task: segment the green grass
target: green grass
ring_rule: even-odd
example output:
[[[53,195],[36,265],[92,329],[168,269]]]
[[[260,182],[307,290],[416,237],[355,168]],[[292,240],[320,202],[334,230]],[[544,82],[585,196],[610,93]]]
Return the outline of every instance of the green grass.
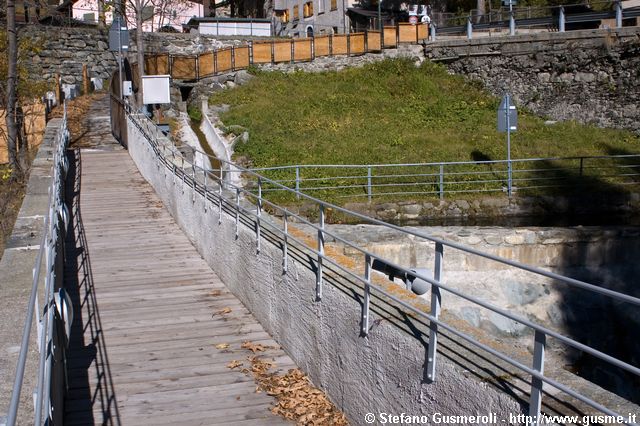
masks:
[[[496,110],[500,100],[490,95],[478,84],[457,76],[450,76],[444,67],[426,62],[418,69],[409,60],[388,60],[356,69],[352,68],[339,72],[311,73],[298,72],[292,73],[259,72],[248,84],[235,89],[217,93],[209,99],[212,104],[228,104],[232,107],[221,117],[226,126],[238,125],[249,129],[250,141],[236,146],[236,154],[248,157],[253,167],[263,167],[299,164],[359,164],[464,161],[483,159],[501,160],[506,158],[505,135],[496,131]],[[640,152],[640,138],[629,132],[582,125],[570,121],[546,126],[543,119],[519,108],[519,129],[512,137],[512,158],[603,155]]]

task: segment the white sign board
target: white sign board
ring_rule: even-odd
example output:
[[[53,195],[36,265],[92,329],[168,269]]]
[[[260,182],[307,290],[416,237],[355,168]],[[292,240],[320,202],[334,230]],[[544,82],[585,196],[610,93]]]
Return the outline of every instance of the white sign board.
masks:
[[[170,75],[155,75],[153,76],[142,76],[143,102],[145,104],[170,104]]]

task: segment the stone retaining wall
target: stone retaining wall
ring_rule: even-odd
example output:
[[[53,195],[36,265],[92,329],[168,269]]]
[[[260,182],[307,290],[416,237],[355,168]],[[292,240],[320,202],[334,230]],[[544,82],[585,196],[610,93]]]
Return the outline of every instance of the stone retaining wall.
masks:
[[[450,71],[481,81],[495,96],[502,96],[506,90],[511,92],[517,105],[527,108],[537,114],[557,120],[574,120],[603,127],[625,128],[640,133],[640,27],[627,27],[613,30],[590,30],[561,33],[542,33],[509,37],[488,37],[471,40],[441,41],[427,44],[425,50],[427,58],[444,63]]]

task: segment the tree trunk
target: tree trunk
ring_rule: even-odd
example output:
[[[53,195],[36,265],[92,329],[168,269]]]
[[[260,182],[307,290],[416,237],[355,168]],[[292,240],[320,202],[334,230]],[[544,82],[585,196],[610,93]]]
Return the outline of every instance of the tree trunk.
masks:
[[[102,29],[106,27],[106,23],[105,8],[104,0],[97,0],[98,16],[98,27]]]
[[[20,163],[18,155],[18,127],[16,119],[17,93],[17,60],[18,56],[17,33],[15,19],[15,0],[7,0],[6,4],[7,10],[7,35],[8,39],[7,48],[8,57],[6,121],[7,131],[7,141],[9,162],[12,169],[12,178],[20,178],[23,174],[23,170]]]
[[[143,0],[136,0],[136,47],[138,70],[139,79],[138,82],[138,89],[137,98],[139,107],[143,107],[143,97],[142,78],[144,75],[144,48],[142,24]]]

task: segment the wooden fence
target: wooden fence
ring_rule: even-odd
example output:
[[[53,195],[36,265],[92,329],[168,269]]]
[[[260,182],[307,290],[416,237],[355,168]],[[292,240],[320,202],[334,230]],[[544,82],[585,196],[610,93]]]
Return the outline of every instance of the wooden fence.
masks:
[[[406,23],[384,27],[382,32],[374,31],[347,34],[320,36],[310,38],[257,42],[250,42],[246,45],[221,49],[194,56],[188,56],[164,54],[160,55],[145,55],[146,75],[169,75],[174,79],[191,81],[246,68],[253,64],[309,62],[319,57],[336,56],[357,56],[372,52],[379,52],[383,49],[396,48],[401,43],[416,43],[428,37],[428,24],[415,25]]]

